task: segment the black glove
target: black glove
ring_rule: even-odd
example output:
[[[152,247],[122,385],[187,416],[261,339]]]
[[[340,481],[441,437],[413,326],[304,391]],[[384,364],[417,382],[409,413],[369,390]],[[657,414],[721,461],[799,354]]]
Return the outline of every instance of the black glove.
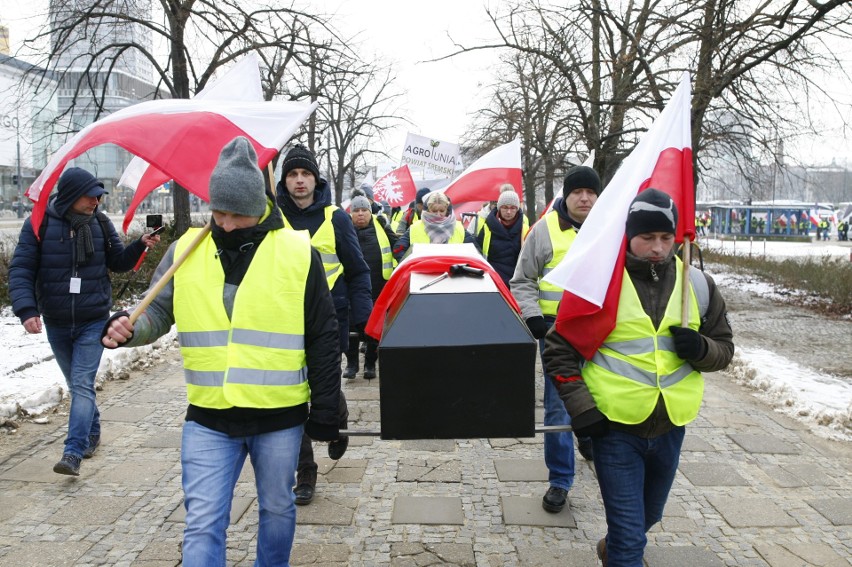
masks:
[[[525,323],[535,339],[540,339],[544,338],[549,328],[543,316],[536,316],[526,319]]]
[[[112,322],[117,319],[121,317],[129,317],[130,313],[124,310],[116,312],[106,321],[102,330],[101,337],[101,344],[103,344],[103,340],[107,335],[108,330],[110,327]],[[113,342],[114,346],[105,346],[105,348],[112,349],[117,349],[122,345],[118,343],[114,343]],[[132,338],[132,332],[130,338]]]
[[[312,420],[310,416],[309,416],[304,429],[306,434],[312,439],[316,441],[334,441],[338,439],[339,435],[339,424],[323,424]]]
[[[673,336],[674,342],[675,350],[679,357],[685,360],[700,360],[706,354],[707,346],[704,340],[698,332],[689,328],[677,326],[670,326],[669,329]]]
[[[583,413],[572,419],[572,428],[575,435],[579,438],[597,438],[602,437],[608,433],[609,429],[609,419],[603,414],[596,407]]]
[[[366,322],[361,322],[363,323],[358,323],[353,325],[353,329],[354,328],[358,335],[359,341],[363,342],[367,341],[369,337],[365,332]]]

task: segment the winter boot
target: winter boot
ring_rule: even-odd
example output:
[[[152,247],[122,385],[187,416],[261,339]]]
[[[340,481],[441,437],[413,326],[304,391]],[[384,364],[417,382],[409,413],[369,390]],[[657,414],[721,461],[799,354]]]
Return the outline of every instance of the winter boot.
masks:
[[[295,502],[298,505],[307,505],[312,501],[314,496],[317,477],[316,470],[312,471],[305,471],[297,473],[297,478],[296,487],[294,488]]]
[[[355,378],[357,373],[359,370],[359,355],[356,347],[353,353],[352,349],[346,353],[347,366],[343,374],[343,378],[351,379]]]

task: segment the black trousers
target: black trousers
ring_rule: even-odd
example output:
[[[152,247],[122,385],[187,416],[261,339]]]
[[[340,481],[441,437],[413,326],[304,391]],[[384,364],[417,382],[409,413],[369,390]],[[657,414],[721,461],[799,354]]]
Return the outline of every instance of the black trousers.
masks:
[[[312,445],[312,441],[308,435],[303,434],[300,447],[297,469],[297,480],[303,480],[307,477],[311,477],[315,485],[318,467],[314,459],[314,454]],[[342,429],[348,429],[348,416],[349,418],[348,406],[343,392],[341,390],[339,401],[339,409],[338,413],[339,419],[339,427]]]

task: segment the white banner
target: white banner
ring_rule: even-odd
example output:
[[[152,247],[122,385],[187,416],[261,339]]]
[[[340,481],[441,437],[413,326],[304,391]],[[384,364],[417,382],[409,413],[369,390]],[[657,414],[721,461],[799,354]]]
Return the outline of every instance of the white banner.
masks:
[[[408,164],[412,174],[421,174],[423,179],[436,178],[450,178],[461,165],[460,149],[458,144],[431,139],[420,135],[409,133],[405,142],[400,165]]]

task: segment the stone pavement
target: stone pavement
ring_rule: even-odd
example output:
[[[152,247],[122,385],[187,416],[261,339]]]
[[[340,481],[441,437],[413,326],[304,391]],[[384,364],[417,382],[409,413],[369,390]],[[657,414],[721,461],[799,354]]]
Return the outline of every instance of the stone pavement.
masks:
[[[534,438],[386,441],[372,437],[354,437],[346,456],[337,463],[321,457],[318,495],[310,506],[300,507],[292,564],[326,566],[523,565],[568,567],[595,565],[594,544],[605,532],[602,507],[591,465],[578,457],[578,475],[570,497],[571,506],[559,514],[546,514],[539,504],[546,482],[541,435]],[[768,409],[723,374],[708,374],[705,404],[698,419],[689,426],[680,468],[662,523],[651,531],[645,560],[649,566],[849,566],[852,553],[852,448],[848,443],[830,442],[810,434],[804,426]],[[62,451],[65,417],[60,415],[27,445],[0,458],[0,566],[113,565],[159,567],[179,565],[183,515],[178,443],[186,404],[178,354],[170,349],[157,351],[158,362],[128,380],[108,383],[102,395],[104,442],[94,458],[83,462],[81,477],[63,477],[50,470]],[[247,465],[236,490],[229,533],[229,565],[253,564],[257,510],[251,467]],[[360,376],[344,385],[351,407],[352,429],[379,430],[379,382],[363,380]]]
[[[337,463],[326,458],[324,444],[316,446],[321,475],[313,504],[298,509],[298,524],[292,558],[293,566],[547,566],[572,567],[597,565],[593,546],[606,530],[594,469],[577,455],[577,474],[569,508],[556,515],[544,512],[539,502],[547,486],[540,434],[533,438],[385,441],[375,437],[353,437],[345,457]],[[80,478],[54,474],[51,467],[61,454],[67,416],[59,414],[46,425],[24,423],[16,443],[0,443],[0,567],[108,565],[162,567],[179,565],[184,513],[180,483],[179,444],[186,403],[179,354],[175,349],[154,349],[149,367],[132,371],[129,380],[109,381],[99,395],[104,430],[102,446],[94,458],[83,462]],[[806,426],[770,409],[724,373],[707,374],[704,404],[698,418],[689,425],[678,474],[663,519],[650,533],[645,563],[651,567],[800,566],[836,567],[852,565],[852,443],[826,440],[811,433]],[[733,289],[724,289],[738,345],[761,346],[814,367],[832,359],[840,371],[852,367],[849,320],[829,320],[798,308],[779,305]],[[247,464],[236,489],[229,532],[228,565],[252,566],[257,528],[257,508],[251,467]],[[366,381],[360,376],[344,383],[354,430],[379,431],[379,380]],[[542,378],[539,371],[537,423],[541,423]]]

